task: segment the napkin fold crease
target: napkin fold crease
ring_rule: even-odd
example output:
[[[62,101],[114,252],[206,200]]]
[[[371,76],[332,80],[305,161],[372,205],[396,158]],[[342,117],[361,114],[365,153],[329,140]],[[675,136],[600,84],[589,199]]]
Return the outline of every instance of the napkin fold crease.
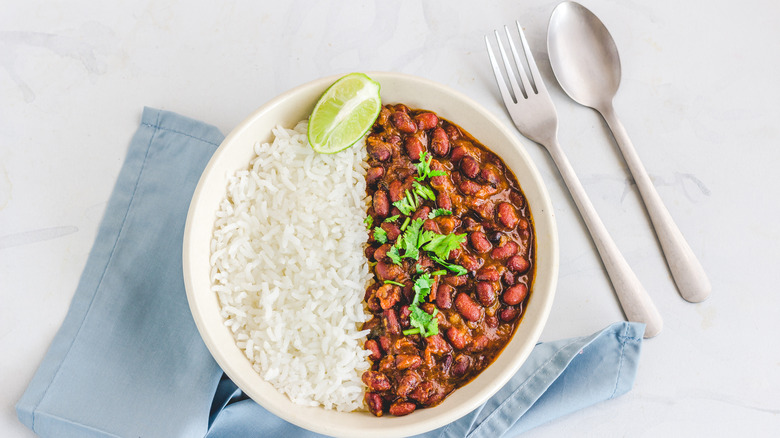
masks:
[[[67,315],[27,389],[16,406],[19,420],[42,437],[172,437],[319,436],[275,417],[248,398],[222,373],[200,338],[189,311],[182,276],[181,255],[183,231],[190,200],[201,173],[224,137],[216,127],[167,111],[145,108],[138,131],[134,135]],[[594,403],[620,395],[632,389],[645,325],[621,322],[588,336],[538,344],[516,376],[483,406],[451,424],[421,436],[430,437],[486,437],[511,436]]]

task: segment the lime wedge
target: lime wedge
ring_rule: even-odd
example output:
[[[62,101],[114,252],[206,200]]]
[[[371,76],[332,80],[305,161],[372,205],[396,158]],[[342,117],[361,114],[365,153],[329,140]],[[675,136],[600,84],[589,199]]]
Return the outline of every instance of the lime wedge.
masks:
[[[380,84],[374,81],[363,73],[351,73],[339,79],[326,90],[315,106],[309,120],[307,136],[310,145],[318,153],[334,153],[344,150],[359,141],[371,127],[381,111]]]

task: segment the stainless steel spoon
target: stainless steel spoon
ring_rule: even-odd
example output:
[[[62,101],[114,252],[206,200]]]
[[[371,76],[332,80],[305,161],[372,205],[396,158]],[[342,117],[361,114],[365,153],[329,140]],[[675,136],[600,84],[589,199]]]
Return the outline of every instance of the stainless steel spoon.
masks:
[[[691,303],[705,300],[711,292],[711,284],[703,268],[673,220],[654,187],[629,138],[625,129],[616,116],[612,103],[619,86],[621,75],[620,61],[615,43],[605,26],[592,12],[576,2],[565,2],[558,5],[553,12],[549,23],[547,42],[550,61],[554,73],[563,90],[575,101],[598,111],[603,117],[611,130],[636,183],[650,217],[675,282],[682,297]]]

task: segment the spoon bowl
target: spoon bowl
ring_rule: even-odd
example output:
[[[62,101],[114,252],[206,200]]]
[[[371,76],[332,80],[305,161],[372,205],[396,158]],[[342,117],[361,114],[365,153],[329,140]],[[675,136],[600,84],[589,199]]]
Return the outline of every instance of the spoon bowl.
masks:
[[[578,3],[564,2],[555,9],[550,20],[548,30],[548,51],[551,65],[554,73],[564,91],[576,102],[592,108],[600,108],[611,102],[619,87],[621,76],[621,66],[618,51],[612,36],[602,22],[590,11]]]

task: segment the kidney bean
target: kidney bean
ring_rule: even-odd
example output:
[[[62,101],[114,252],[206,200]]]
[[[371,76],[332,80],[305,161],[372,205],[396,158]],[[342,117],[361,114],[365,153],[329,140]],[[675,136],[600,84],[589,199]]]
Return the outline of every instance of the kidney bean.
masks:
[[[453,287],[448,284],[442,284],[438,286],[436,296],[436,303],[439,309],[450,309],[452,306],[452,297]]]
[[[381,359],[378,366],[378,370],[384,373],[393,371],[395,368],[395,358],[393,354],[388,354]]]
[[[461,192],[467,195],[475,195],[480,191],[481,187],[478,183],[470,180],[463,180],[458,186]]]
[[[457,377],[461,377],[466,374],[470,365],[471,360],[469,356],[465,355],[459,355],[454,358],[454,361],[450,369],[453,376]]]
[[[380,313],[384,310],[381,308],[381,304],[378,298],[374,295],[371,295],[367,301],[366,299],[367,306],[369,311],[376,314],[376,313]]]
[[[474,338],[473,342],[469,345],[468,350],[471,352],[478,352],[482,351],[489,345],[490,341],[489,337],[483,334],[480,334]]]
[[[476,290],[478,298],[481,304],[487,307],[492,305],[495,301],[495,291],[491,282],[484,281],[477,282]]]
[[[491,265],[492,266],[487,266],[482,268],[477,272],[475,277],[477,280],[494,282],[500,280],[500,274],[497,268]]]
[[[373,258],[377,261],[387,261],[386,256],[387,252],[391,249],[392,245],[388,244],[383,244],[373,252]]]
[[[436,199],[436,203],[439,208],[450,210],[452,209],[452,204],[450,196],[444,191],[440,191],[437,195]]]
[[[481,266],[485,262],[481,259],[471,255],[464,252],[459,256],[458,261],[460,265],[469,271],[477,271]]]
[[[510,287],[505,290],[502,296],[503,300],[506,304],[512,305],[516,305],[520,303],[525,299],[528,294],[528,290],[526,285],[522,283],[518,283]]]
[[[504,234],[499,231],[493,231],[489,233],[487,233],[488,239],[491,243],[496,244],[500,242],[501,238]]]
[[[446,336],[452,346],[457,349],[462,350],[466,347],[471,340],[469,334],[465,332],[465,330],[454,327],[450,327],[445,333]]]
[[[400,379],[396,390],[396,394],[400,397],[407,397],[410,392],[419,384],[422,379],[416,371],[409,370]]]
[[[426,130],[434,128],[438,123],[438,116],[434,113],[429,112],[425,112],[417,115],[414,119],[417,123],[418,130]]]
[[[378,261],[374,268],[377,276],[382,283],[386,280],[396,280],[403,275],[403,270],[401,266],[381,261]]]
[[[410,111],[408,107],[406,105],[402,104],[394,104],[396,105],[391,105],[394,111],[399,111],[404,113],[408,113]]]
[[[506,322],[512,322],[521,313],[519,308],[509,306],[511,307],[506,307],[502,309],[499,313],[499,317],[501,321]]]
[[[378,338],[378,342],[382,350],[382,351],[386,353],[390,351],[391,346],[391,342],[388,336],[381,336]]]
[[[470,205],[471,209],[477,213],[482,219],[487,221],[492,219],[494,215],[494,209],[492,203],[487,201],[471,200]]]
[[[375,254],[376,248],[375,248],[371,246],[367,246],[364,250],[364,254],[367,260],[370,261],[374,261],[375,259]]]
[[[497,209],[497,214],[499,222],[504,226],[512,230],[517,224],[519,220],[517,213],[512,205],[508,203],[503,202],[498,204]]]
[[[421,139],[415,136],[411,136],[406,138],[404,146],[407,154],[412,160],[419,160],[422,152],[426,149],[421,140]]]
[[[380,302],[380,306],[385,310],[389,309],[393,306],[400,301],[400,289],[397,285],[389,284],[384,284],[376,291],[376,295]]]
[[[423,219],[427,220],[429,215],[431,211],[431,208],[427,206],[422,206],[413,214],[412,219],[413,220],[419,219]]]
[[[519,274],[521,274],[525,272],[529,269],[530,265],[528,261],[519,255],[515,255],[508,259],[506,264],[507,268]]]
[[[411,118],[407,112],[397,110],[390,117],[392,122],[396,127],[400,131],[406,133],[413,133],[417,131],[417,125],[413,122]]]
[[[369,391],[380,391],[378,392],[389,390],[391,386],[390,382],[386,375],[380,372],[369,370],[362,375],[362,381],[367,387]]]
[[[435,382],[428,381],[424,381],[417,386],[408,397],[425,406],[434,405],[437,400],[441,398],[438,394],[441,390]]]
[[[478,175],[480,171],[479,163],[475,159],[470,156],[466,155],[460,161],[460,168],[464,175],[472,179]]]
[[[474,231],[469,234],[469,240],[473,248],[480,254],[484,254],[492,248],[492,245],[489,241],[484,233],[480,231]]]
[[[451,162],[456,163],[466,156],[466,152],[467,152],[465,148],[461,146],[457,146],[452,149],[452,153],[450,157]]]
[[[454,287],[461,286],[465,285],[467,281],[467,276],[465,275],[459,276],[452,275],[444,277],[444,282],[449,285]]]
[[[515,274],[511,271],[507,270],[503,273],[502,278],[502,280],[505,285],[510,286],[514,284],[515,282]]]
[[[403,183],[399,180],[393,180],[388,187],[389,198],[390,202],[396,202],[401,200],[404,196],[403,189]]]
[[[441,127],[437,127],[433,132],[431,142],[431,148],[434,154],[441,156],[445,156],[449,153],[450,149],[450,143],[446,133]]]
[[[367,170],[366,175],[366,181],[367,185],[372,185],[376,183],[380,179],[381,179],[385,172],[384,168],[380,166],[375,166],[377,167],[372,167]]]
[[[370,413],[378,417],[383,416],[383,400],[380,394],[371,392],[366,392],[364,398],[367,406]]]
[[[461,252],[462,252],[460,248],[455,248],[450,251],[450,252],[447,259],[450,261],[457,260],[459,256],[460,258]]]
[[[461,134],[459,130],[456,126],[448,124],[445,125],[444,128],[450,140],[458,140],[461,136]]]
[[[387,237],[388,241],[395,241],[401,233],[400,228],[397,224],[389,222],[383,222],[380,227],[386,232]]]
[[[500,183],[499,171],[494,166],[490,164],[486,164],[480,173],[481,178],[492,187],[498,187]]]
[[[423,224],[423,229],[439,234],[441,234],[441,232],[439,228],[437,223],[433,220],[431,219],[427,219]]]
[[[491,257],[496,260],[505,260],[512,256],[516,255],[519,251],[519,247],[514,241],[509,241],[502,246],[497,247],[493,249],[491,253]]]
[[[522,194],[514,190],[512,190],[509,195],[509,199],[513,205],[514,205],[518,208],[522,208],[523,207],[525,203],[525,199]]]
[[[390,406],[388,411],[391,415],[396,416],[402,416],[407,415],[415,411],[416,407],[416,404],[412,402],[397,401]]]
[[[395,335],[399,335],[401,332],[400,326],[397,314],[395,310],[391,308],[385,310],[383,314],[385,325],[386,331],[391,334]]]
[[[407,305],[403,305],[400,310],[399,317],[400,322],[403,329],[406,329],[410,327],[409,316],[410,318],[411,311],[410,307]]]
[[[382,162],[386,161],[392,157],[392,146],[389,144],[377,139],[373,141],[368,141],[373,137],[369,136],[366,141],[368,154],[375,159]]]
[[[466,319],[473,322],[478,321],[482,315],[481,307],[466,293],[460,293],[456,296],[454,304],[459,313]]]
[[[487,326],[491,328],[495,328],[499,325],[499,321],[497,317],[493,315],[494,316],[486,316],[485,318],[485,322]]]
[[[382,355],[378,344],[376,340],[371,339],[367,340],[364,347],[371,352],[369,358],[374,361],[381,359]]]
[[[374,212],[378,217],[383,218],[387,216],[389,212],[389,204],[386,192],[382,190],[378,190],[374,193],[372,201]]]
[[[529,225],[528,221],[524,218],[520,218],[518,222],[517,227],[520,230],[527,230],[529,226]]]
[[[425,338],[428,346],[434,354],[440,355],[451,351],[451,347],[441,335],[439,334]]]
[[[396,355],[395,362],[396,368],[400,370],[413,369],[419,367],[422,363],[422,357],[415,355],[404,354]]]

